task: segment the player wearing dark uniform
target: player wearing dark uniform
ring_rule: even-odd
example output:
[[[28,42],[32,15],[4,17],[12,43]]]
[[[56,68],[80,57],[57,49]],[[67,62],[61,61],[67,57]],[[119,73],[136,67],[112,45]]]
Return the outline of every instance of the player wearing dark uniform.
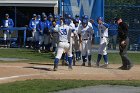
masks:
[[[120,54],[122,61],[122,66],[118,68],[123,70],[127,70],[131,69],[132,65],[132,63],[128,57],[127,54],[127,50],[129,45],[128,30],[128,25],[127,24],[123,22],[121,18],[117,18],[116,20],[118,24],[118,31],[119,45]]]

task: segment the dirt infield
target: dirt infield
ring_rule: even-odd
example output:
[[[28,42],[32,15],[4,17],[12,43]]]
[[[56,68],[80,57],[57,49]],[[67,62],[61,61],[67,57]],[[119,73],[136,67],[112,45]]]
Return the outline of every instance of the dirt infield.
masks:
[[[73,70],[68,70],[68,67],[66,66],[59,66],[59,70],[57,71],[52,71],[53,65],[49,64],[39,64],[21,63],[0,63],[0,83],[5,83],[9,82],[25,80],[30,79],[65,79],[90,80],[140,80],[140,65],[136,65],[130,70],[122,70],[116,69],[121,65],[114,64],[110,64],[108,69],[92,67],[88,67],[76,66],[73,67]]]

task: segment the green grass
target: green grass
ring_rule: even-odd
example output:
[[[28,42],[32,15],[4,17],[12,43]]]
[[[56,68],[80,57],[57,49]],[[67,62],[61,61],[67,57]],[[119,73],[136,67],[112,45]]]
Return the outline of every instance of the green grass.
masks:
[[[41,54],[29,49],[0,49],[0,57],[3,58],[17,58],[28,59],[30,60],[24,61],[19,61],[22,62],[52,62],[52,60],[53,58],[51,53],[46,53],[42,54],[44,53]]]
[[[70,89],[74,88],[78,88],[87,86],[104,85],[124,85],[131,86],[140,87],[140,81],[128,81],[130,80],[124,81],[102,81],[86,80],[87,81],[81,80],[28,80],[24,81],[20,81],[11,83],[4,84],[0,84],[0,93],[45,93],[57,91]]]
[[[26,49],[17,49],[13,48],[15,49],[0,49],[0,57],[3,58],[17,58],[30,59],[26,61],[17,61],[20,62],[50,62],[48,63],[53,62],[54,56],[53,58],[52,53],[42,53],[42,54],[32,51],[34,50]],[[122,63],[121,62],[121,60],[119,54],[120,53],[110,53],[108,54],[109,58],[109,63],[118,64]],[[140,53],[129,53],[128,55],[130,58],[134,63],[135,64],[140,64]],[[94,61],[96,61],[98,53],[97,55],[97,53],[93,53],[93,57],[92,57]],[[103,60],[102,58],[102,62],[103,64]]]
[[[108,53],[108,57],[109,63],[114,64],[121,64],[122,63],[121,58],[119,54],[120,53]],[[136,64],[140,64],[140,53],[128,53],[128,56],[133,63]],[[92,60],[93,59],[95,61],[96,61],[98,54],[97,53],[93,54]],[[103,57],[101,61],[103,63],[104,62]]]

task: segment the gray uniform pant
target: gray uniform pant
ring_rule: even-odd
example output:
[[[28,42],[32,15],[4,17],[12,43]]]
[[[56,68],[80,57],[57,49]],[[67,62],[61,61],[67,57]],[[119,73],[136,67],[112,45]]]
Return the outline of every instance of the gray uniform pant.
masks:
[[[127,51],[129,44],[129,38],[128,38],[124,41],[126,42],[126,46],[124,47],[121,46],[121,41],[119,45],[120,54],[122,61],[122,63],[123,67],[132,66],[132,63],[128,57],[127,52]]]

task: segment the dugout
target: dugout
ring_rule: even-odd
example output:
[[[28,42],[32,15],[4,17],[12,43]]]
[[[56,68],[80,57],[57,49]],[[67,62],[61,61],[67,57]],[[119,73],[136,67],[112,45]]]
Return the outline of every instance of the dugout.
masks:
[[[7,13],[8,13],[13,20],[15,25],[13,26],[18,27],[24,27],[29,24],[30,19],[32,18],[32,14],[36,13],[38,16],[40,13],[40,16],[42,12],[45,12],[47,14],[51,13],[53,14],[57,14],[58,12],[58,0],[1,0],[0,3],[0,21],[2,20],[6,12]],[[15,31],[12,35],[13,38],[18,38],[18,42],[20,42],[21,46],[22,44],[23,38],[22,40],[23,35],[23,31]],[[2,31],[0,31],[0,36],[1,40],[3,38]],[[29,35],[27,31],[27,36]]]

